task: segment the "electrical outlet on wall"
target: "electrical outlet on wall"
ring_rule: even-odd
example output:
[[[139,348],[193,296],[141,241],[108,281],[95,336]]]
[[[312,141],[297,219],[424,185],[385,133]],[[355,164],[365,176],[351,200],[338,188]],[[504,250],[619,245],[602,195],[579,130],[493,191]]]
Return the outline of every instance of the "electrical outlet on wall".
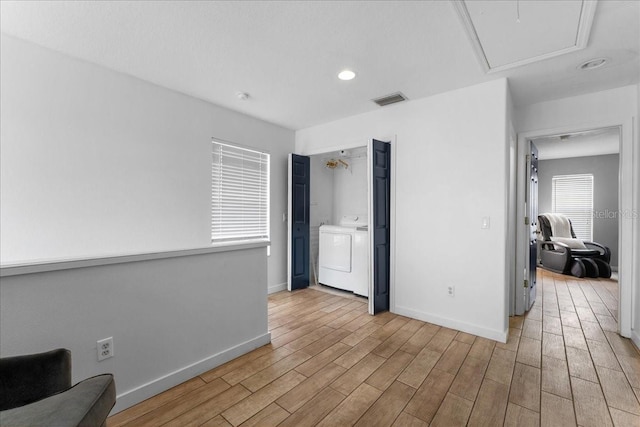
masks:
[[[97,352],[98,362],[103,360],[114,356],[113,337],[110,337],[97,341]]]
[[[454,297],[455,295],[455,287],[453,286],[448,286],[447,289],[447,295],[451,297]]]

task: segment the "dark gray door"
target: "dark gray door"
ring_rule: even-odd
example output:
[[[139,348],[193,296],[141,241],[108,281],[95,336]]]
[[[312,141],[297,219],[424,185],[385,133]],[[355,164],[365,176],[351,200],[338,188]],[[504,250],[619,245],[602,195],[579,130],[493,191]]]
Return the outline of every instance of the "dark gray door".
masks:
[[[529,208],[527,213],[529,218],[529,264],[528,287],[527,292],[526,310],[529,310],[535,301],[536,295],[537,273],[536,275],[537,261],[537,236],[538,214],[538,150],[532,141],[530,144],[529,169],[530,178],[528,188],[528,204]]]
[[[389,143],[373,140],[372,155],[373,195],[372,229],[373,237],[373,304],[374,314],[389,309],[390,281],[390,194],[391,152]]]
[[[310,157],[291,154],[290,181],[291,185],[290,224],[291,229],[290,232],[291,239],[290,244],[290,276],[291,290],[304,288],[309,286],[309,264],[310,222],[309,218],[310,196]]]

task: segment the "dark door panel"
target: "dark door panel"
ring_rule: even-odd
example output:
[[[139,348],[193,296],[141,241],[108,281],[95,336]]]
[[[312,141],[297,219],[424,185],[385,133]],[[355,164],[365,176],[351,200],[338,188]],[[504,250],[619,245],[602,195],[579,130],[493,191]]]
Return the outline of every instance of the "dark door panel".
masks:
[[[310,161],[309,157],[291,154],[291,212],[289,211],[291,228],[290,232],[291,238],[290,247],[291,269],[290,273],[291,289],[299,289],[308,287],[309,283],[309,253],[310,231],[309,209],[310,205]]]
[[[528,303],[526,309],[529,310],[535,301],[537,289],[537,274],[536,270],[537,264],[537,245],[538,199],[538,149],[531,141],[530,164],[530,175],[528,200],[529,202],[529,235],[529,275],[528,280],[529,288],[526,290],[529,292]]]
[[[374,314],[389,309],[390,281],[390,172],[390,144],[383,141],[373,140],[372,160],[373,180],[373,217],[372,221],[373,245],[373,280],[374,286],[373,299]]]

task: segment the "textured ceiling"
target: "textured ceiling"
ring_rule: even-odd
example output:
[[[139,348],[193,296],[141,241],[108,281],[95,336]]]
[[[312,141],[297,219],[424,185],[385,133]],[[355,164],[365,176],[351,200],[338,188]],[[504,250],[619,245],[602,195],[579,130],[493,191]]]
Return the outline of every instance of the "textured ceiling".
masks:
[[[569,134],[562,137],[558,136],[544,137],[533,140],[538,150],[539,160],[567,158],[615,154],[620,152],[620,132],[618,127],[613,128],[608,128]]]
[[[587,0],[577,1],[548,1],[544,2],[530,1],[515,2],[488,0],[468,0],[457,4],[466,8],[471,26],[471,38],[477,37],[483,61],[486,61],[489,68],[494,69],[519,64],[549,55],[551,56],[575,47],[583,39],[579,37],[581,24],[581,15],[585,16],[585,34],[588,35],[592,21],[587,19],[588,11],[586,6],[596,4]]]
[[[639,79],[640,1],[602,1],[598,4],[587,49],[510,70],[487,75],[479,64],[452,4],[445,1],[399,2],[372,1],[316,2],[185,1],[23,2],[1,1],[0,11],[2,32],[250,115],[294,129],[299,129],[380,108],[369,100],[401,90],[411,100],[501,77],[509,77],[515,105],[522,105],[637,83]],[[580,63],[595,57],[607,57],[611,61],[602,68],[586,72],[575,69]],[[352,68],[358,75],[354,81],[340,82],[335,76],[342,68]],[[495,25],[493,39],[509,38],[510,22],[505,26]],[[561,29],[556,24],[546,27],[542,37],[552,40]],[[248,92],[251,96],[246,102],[235,97],[238,91]],[[521,20],[527,20],[525,7],[521,12]],[[491,14],[491,6],[483,13]]]

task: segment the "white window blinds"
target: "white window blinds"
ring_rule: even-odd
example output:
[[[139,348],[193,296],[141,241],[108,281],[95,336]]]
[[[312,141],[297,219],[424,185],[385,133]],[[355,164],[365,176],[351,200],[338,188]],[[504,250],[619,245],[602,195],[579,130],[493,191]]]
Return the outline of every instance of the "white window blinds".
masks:
[[[593,195],[593,174],[578,174],[576,175],[568,175],[554,176],[552,179],[552,209],[554,213],[560,213],[564,214],[571,220],[574,231],[578,239],[592,241],[592,235]]]
[[[270,158],[269,154],[214,141],[212,145],[212,209],[211,226],[213,242],[259,239],[269,239],[269,168]]]

